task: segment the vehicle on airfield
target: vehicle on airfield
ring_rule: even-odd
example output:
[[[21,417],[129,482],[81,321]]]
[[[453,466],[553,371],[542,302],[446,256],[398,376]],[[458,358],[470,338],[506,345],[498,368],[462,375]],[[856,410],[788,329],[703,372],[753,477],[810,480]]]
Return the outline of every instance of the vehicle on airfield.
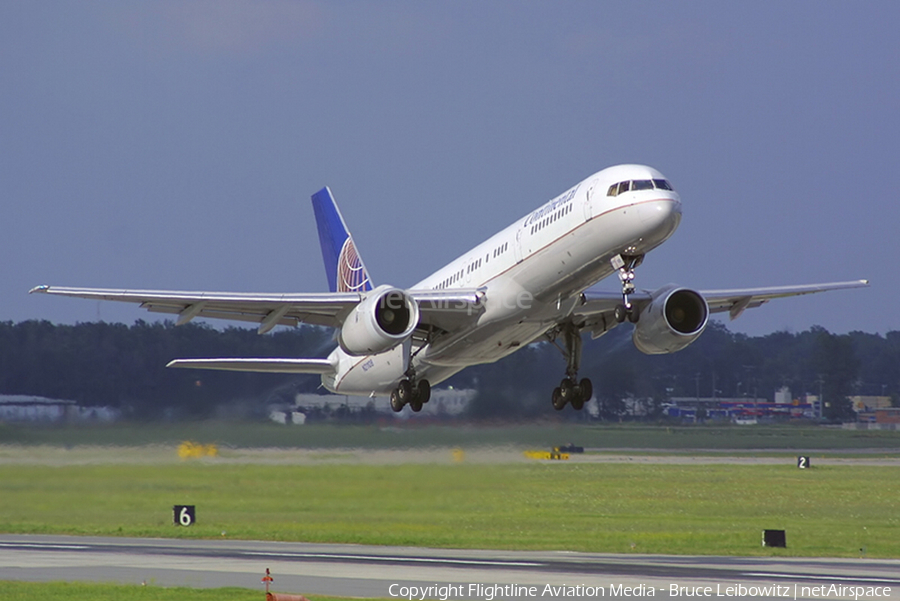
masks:
[[[177,325],[199,317],[257,322],[261,334],[281,325],[312,324],[336,328],[338,345],[327,358],[201,358],[172,360],[168,367],[267,372],[320,374],[324,387],[335,393],[373,396],[389,395],[392,409],[399,412],[407,404],[416,412],[429,400],[431,387],[470,365],[494,362],[533,342],[548,341],[558,345],[566,360],[565,376],[551,394],[552,407],[581,409],[593,393],[590,378],[578,379],[583,333],[597,338],[625,321],[634,324],[632,342],[646,354],[671,353],[685,348],[702,334],[710,313],[727,311],[732,319],[775,298],[867,286],[867,280],[796,286],[705,291],[669,284],[653,290],[636,290],[635,271],[647,254],[672,236],[681,221],[682,202],[669,180],[649,166],[625,164],[597,172],[531,212],[408,289],[386,285],[374,286],[329,188],[314,193],[312,200],[330,292],[273,294],[100,289],[38,286],[30,292],[137,303],[151,312],[177,314]],[[588,288],[615,273],[622,287],[618,292],[597,292]]]

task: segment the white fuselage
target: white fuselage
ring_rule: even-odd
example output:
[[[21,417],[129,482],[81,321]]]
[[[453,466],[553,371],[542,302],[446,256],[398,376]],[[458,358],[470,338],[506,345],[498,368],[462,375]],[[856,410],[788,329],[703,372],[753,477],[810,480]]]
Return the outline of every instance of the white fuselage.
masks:
[[[417,376],[436,384],[469,365],[493,362],[532,342],[563,321],[579,305],[581,292],[615,272],[609,260],[619,254],[643,255],[672,236],[681,219],[681,200],[674,190],[653,188],[608,195],[610,187],[622,181],[664,180],[662,173],[642,165],[621,165],[601,170],[522,218],[412,287],[416,290],[461,288],[480,288],[484,293],[484,311],[467,328],[440,336],[416,350],[412,361]],[[387,352],[363,357],[346,355],[339,347],[328,358],[338,367],[335,375],[323,376],[323,384],[331,391],[347,394],[388,395],[407,372],[411,341]]]

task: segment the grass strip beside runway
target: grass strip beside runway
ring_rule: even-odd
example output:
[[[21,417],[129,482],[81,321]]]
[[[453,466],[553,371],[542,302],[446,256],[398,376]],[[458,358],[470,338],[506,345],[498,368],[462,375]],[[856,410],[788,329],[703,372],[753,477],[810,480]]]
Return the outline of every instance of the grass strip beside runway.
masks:
[[[860,466],[825,466],[800,471],[793,465],[710,465],[522,463],[518,464],[340,465],[217,465],[214,460],[165,465],[0,465],[0,532],[18,533],[275,540],[470,548],[678,554],[900,557],[900,475],[894,467]],[[196,505],[197,523],[187,528],[173,525],[172,505]],[[761,548],[762,529],[786,529],[788,549]]]
[[[191,588],[109,584],[75,583],[58,582],[52,583],[37,583],[0,581],[0,599],[7,601],[31,601],[38,599],[45,601],[184,601],[188,599],[192,601],[259,601],[265,598],[264,592],[240,588],[195,589]],[[315,595],[310,597],[311,601],[356,601],[356,599]],[[366,601],[388,601],[385,600],[370,599]]]
[[[900,449],[900,432],[884,430],[846,430],[809,425],[782,424],[745,427],[726,424],[684,425],[667,426],[635,423],[591,425],[553,422],[513,425],[428,425],[404,424],[392,419],[387,425],[342,425],[318,424],[290,427],[269,422],[211,421],[163,423],[124,422],[112,424],[0,424],[0,444],[75,446],[83,445],[124,446],[158,444],[169,445],[188,440],[196,440],[233,448],[253,448],[266,447],[318,449],[339,448],[391,449],[406,448],[497,446],[509,445],[549,449],[558,445],[572,443],[588,448],[629,449],[641,448],[666,450],[685,449],[796,449],[804,452],[813,449],[845,450],[858,449]]]

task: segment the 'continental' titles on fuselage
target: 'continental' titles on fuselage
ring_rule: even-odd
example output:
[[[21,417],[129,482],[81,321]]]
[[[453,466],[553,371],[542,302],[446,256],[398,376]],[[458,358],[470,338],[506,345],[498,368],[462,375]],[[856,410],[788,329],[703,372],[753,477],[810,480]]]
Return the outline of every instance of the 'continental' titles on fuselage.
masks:
[[[562,206],[572,200],[577,192],[581,184],[579,184],[544,205],[530,214],[525,220],[524,225],[528,226],[560,208]]]

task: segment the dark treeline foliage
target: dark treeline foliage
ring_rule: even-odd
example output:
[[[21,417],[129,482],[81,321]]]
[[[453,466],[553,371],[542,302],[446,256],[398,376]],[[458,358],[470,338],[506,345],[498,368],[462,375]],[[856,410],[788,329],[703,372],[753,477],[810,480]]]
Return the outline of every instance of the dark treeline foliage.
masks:
[[[202,417],[212,415],[218,406],[236,400],[250,400],[263,410],[268,401],[291,401],[295,393],[319,390],[318,376],[240,373],[164,368],[170,359],[196,357],[324,357],[334,346],[332,331],[307,326],[260,336],[252,329],[237,328],[215,329],[206,325],[138,322],[131,326],[103,322],[56,326],[43,320],[18,323],[0,322],[0,394],[27,394],[74,400],[84,405],[106,405],[120,408],[127,416],[151,418],[169,414]],[[847,395],[887,395],[900,399],[900,331],[883,336],[858,332],[838,336],[818,327],[798,333],[780,332],[754,338],[731,332],[719,322],[712,322],[694,344],[672,355],[646,356],[635,349],[630,340],[631,326],[619,327],[597,341],[586,339],[580,375],[592,379],[603,419],[617,419],[624,414],[624,398],[642,399],[652,415],[668,397],[757,397],[772,400],[775,391],[786,385],[796,397],[805,393],[821,394],[828,403],[827,417],[838,420],[851,416]],[[558,348],[548,343],[529,346],[497,363],[467,368],[445,384],[479,390],[471,409],[472,417],[530,417],[555,413],[550,406],[550,392],[564,374],[565,362]],[[566,411],[575,419],[584,415]]]
[[[290,402],[294,391],[313,391],[319,386],[318,378],[275,374],[259,374],[165,368],[173,358],[220,357],[322,356],[333,346],[330,330],[309,327],[260,336],[254,330],[239,328],[214,329],[208,326],[192,324],[176,327],[171,322],[153,323],[138,321],[132,326],[104,322],[69,325],[54,325],[46,321],[28,321],[20,323],[0,322],[0,394],[27,394],[78,401],[81,405],[117,407],[133,417],[155,417],[167,414],[202,416],[210,415],[216,404],[237,399],[266,399],[280,395]]]
[[[631,342],[631,327],[619,327],[596,341],[585,340],[580,377],[591,377],[602,418],[619,419],[625,412],[624,398],[641,399],[650,413],[659,412],[664,401],[671,397],[754,397],[772,400],[776,391],[787,385],[795,398],[806,393],[822,395],[828,405],[825,410],[826,417],[832,420],[850,418],[853,414],[845,397],[855,395],[885,395],[900,399],[900,332],[889,332],[885,336],[856,332],[835,336],[819,326],[799,333],[779,332],[755,338],[731,332],[721,323],[712,321],[697,341],[682,351],[667,355],[647,356],[638,351]],[[540,344],[521,351],[496,364],[470,368],[453,378],[458,386],[475,386],[479,391],[474,410],[479,415],[500,415],[517,406],[519,415],[544,415],[554,413],[550,405],[550,391],[564,375],[565,362],[560,351],[551,344]]]

